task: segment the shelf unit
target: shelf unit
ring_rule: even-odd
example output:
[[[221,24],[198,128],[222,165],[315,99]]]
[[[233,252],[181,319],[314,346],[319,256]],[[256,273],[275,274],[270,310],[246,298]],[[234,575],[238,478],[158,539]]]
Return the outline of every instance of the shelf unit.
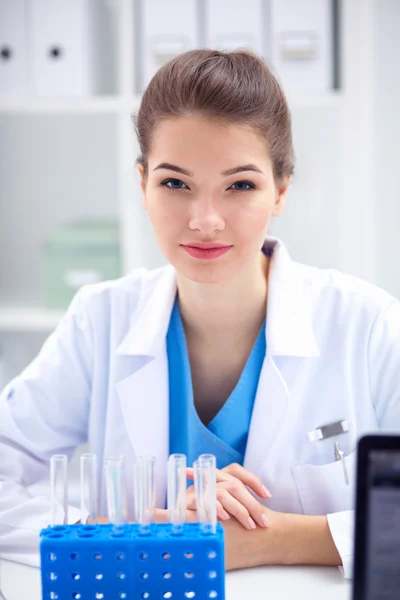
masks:
[[[24,147],[20,157],[20,149],[14,150],[14,155],[6,157],[10,173],[8,184],[1,187],[3,216],[3,243],[0,252],[0,351],[2,344],[2,334],[33,332],[50,333],[56,326],[64,313],[43,308],[40,301],[40,245],[53,226],[73,216],[115,216],[121,221],[121,242],[124,259],[124,271],[128,270],[125,238],[131,228],[125,225],[128,217],[124,212],[126,202],[124,195],[131,186],[132,162],[126,152],[132,152],[130,115],[137,108],[139,100],[132,95],[134,75],[133,53],[133,13],[131,1],[98,0],[103,18],[110,19],[109,31],[115,34],[107,40],[111,47],[105,50],[116,59],[112,65],[115,72],[108,79],[114,81],[114,88],[106,94],[84,97],[0,97],[0,130],[9,147],[19,144]],[[49,165],[53,168],[52,183],[62,198],[58,208],[53,205],[50,186],[42,180]],[[64,197],[62,177],[72,179],[76,171],[76,178],[88,179],[74,200],[74,194],[80,186],[67,183]],[[26,196],[32,190],[33,207],[28,215],[24,214]],[[81,143],[98,133],[96,146],[103,144],[106,149],[91,148],[89,143]],[[62,161],[63,157],[72,161],[70,167],[63,170]],[[53,155],[53,147],[64,155],[58,161]],[[35,144],[39,144],[42,161],[35,156]],[[79,165],[86,161],[89,172]],[[25,188],[21,181],[25,177],[28,181]],[[3,202],[7,197],[12,197],[11,203]],[[90,183],[98,177],[99,184]],[[100,166],[96,173],[96,158]]]
[[[139,183],[134,164],[138,151],[130,116],[139,107],[140,97],[133,95],[135,72],[133,33],[135,29],[132,0],[103,0],[110,9],[114,21],[115,89],[105,95],[81,98],[0,98],[0,134],[6,130],[20,148],[10,160],[9,168],[16,167],[7,187],[0,183],[0,193],[5,193],[1,210],[7,217],[0,219],[0,350],[3,333],[22,332],[51,332],[63,314],[41,308],[38,279],[39,241],[61,218],[68,218],[75,209],[80,216],[85,209],[90,215],[110,215],[119,217],[124,273],[138,266],[155,267],[165,262],[156,246],[150,226],[141,204]],[[360,69],[360,56],[370,56],[373,39],[371,35],[375,7],[374,0],[342,1],[341,17],[343,90],[314,94],[285,90],[292,113],[298,172],[290,194],[287,212],[281,220],[272,224],[271,233],[283,238],[295,259],[319,266],[332,266],[374,281],[376,273],[375,257],[373,185],[365,176],[366,168],[372,168],[372,134],[368,127],[372,119],[373,104],[362,100],[371,96],[372,82],[367,63]],[[25,204],[19,205],[25,191],[21,182],[24,178],[36,194],[37,204],[30,214],[24,214]],[[57,194],[63,197],[63,184],[60,179],[65,175],[66,197],[59,214],[53,204],[50,183],[46,186],[42,174],[48,172]],[[76,155],[72,160],[73,167],[60,174],[62,156],[56,161],[63,143],[71,158],[75,143]],[[88,179],[74,202],[66,200],[79,189],[73,186],[74,173],[83,180]],[[354,249],[354,230],[358,227],[362,232],[358,246]],[[31,155],[23,156],[24,142],[29,142]],[[81,141],[95,138],[97,143],[85,146]],[[41,162],[34,151],[36,143],[40,145]],[[44,169],[42,173],[33,170],[40,166]],[[321,235],[321,222],[326,231]],[[28,298],[21,307],[21,298]]]
[[[90,97],[92,96],[82,98],[76,97],[66,97],[44,98],[34,96],[30,97],[0,98],[0,114],[13,115],[30,114],[34,115],[39,114],[62,114],[66,113],[73,114],[115,114],[129,110],[130,106],[135,102],[135,98],[131,99],[116,95],[108,95],[110,96]]]

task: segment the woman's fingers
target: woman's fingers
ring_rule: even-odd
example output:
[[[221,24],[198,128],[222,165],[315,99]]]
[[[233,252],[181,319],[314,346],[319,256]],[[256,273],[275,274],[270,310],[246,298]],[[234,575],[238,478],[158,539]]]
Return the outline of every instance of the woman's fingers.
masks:
[[[187,490],[187,510],[196,510],[196,499],[195,495],[194,486],[190,486]],[[221,503],[217,500],[216,502],[217,518],[221,520],[229,520],[230,516],[223,507]]]
[[[220,470],[221,475],[223,473],[237,478],[245,485],[252,489],[255,493],[261,497],[266,498],[271,498],[271,494],[269,490],[265,487],[261,479],[255,475],[250,472],[242,466],[237,463],[233,463]],[[217,475],[217,482],[218,480],[218,473]]]
[[[225,510],[223,506],[219,500],[218,499],[216,503],[217,507],[217,518],[223,521],[225,521],[229,519],[230,517],[229,513]]]
[[[263,527],[269,526],[269,522],[265,515],[265,508],[238,479],[232,478],[231,480],[220,483],[217,489],[217,498],[221,503],[226,511],[235,516],[246,528],[252,528],[252,521]],[[240,511],[240,519],[236,514],[231,511],[232,506],[237,512],[237,506],[236,502],[244,509]],[[236,501],[235,502],[227,502],[228,496]]]
[[[193,485],[191,485],[191,486],[187,488],[187,508],[190,509],[194,510],[196,507],[196,503],[195,490]]]
[[[219,488],[217,492],[217,496],[223,507],[240,522],[242,526],[247,529],[256,529],[256,524],[250,515],[249,512],[245,506],[230,494],[227,490],[223,488]]]
[[[240,481],[232,477],[229,480],[220,482],[217,486],[217,518],[223,521],[229,519],[229,515],[233,515],[242,525],[248,529],[254,528],[253,526],[254,522],[263,527],[268,526],[269,522],[265,515],[264,508]],[[193,486],[188,487],[187,502],[187,509],[196,510],[196,500]]]
[[[269,490],[264,485],[261,479],[237,463],[233,463],[222,469],[217,469],[216,474],[217,482],[226,481],[232,476],[240,480],[245,485],[252,489],[258,496],[265,498],[271,498],[272,496]],[[187,468],[187,478],[193,480],[194,480],[194,475],[193,468]]]
[[[217,471],[217,500],[221,503],[222,509],[218,506],[217,511],[218,518],[222,520],[226,519],[227,513],[232,514],[245,527],[249,529],[253,528],[256,523],[262,527],[266,527],[270,524],[268,519],[265,514],[264,506],[255,498],[248,488],[254,491],[260,496],[271,497],[270,493],[263,485],[261,479],[254,475],[238,464],[232,464],[222,469]],[[195,508],[195,501],[194,486],[190,486],[188,498],[188,508]],[[189,479],[193,479],[193,469],[187,469],[187,475]],[[228,494],[235,501],[228,500]]]

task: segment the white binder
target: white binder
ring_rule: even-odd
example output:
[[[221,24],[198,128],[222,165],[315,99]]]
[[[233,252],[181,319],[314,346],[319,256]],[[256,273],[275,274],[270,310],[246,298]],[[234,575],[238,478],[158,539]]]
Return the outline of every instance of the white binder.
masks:
[[[139,50],[143,58],[142,66],[143,74],[141,85],[143,89],[157,70],[164,64],[177,55],[197,47],[197,25],[196,0],[143,0],[142,28],[143,44]]]
[[[27,93],[28,84],[27,67],[27,44],[25,12],[26,4],[26,0],[0,0],[0,95],[21,95]]]
[[[333,29],[331,9],[331,0],[271,0],[272,52],[271,60],[274,69],[286,90],[328,91],[333,85]]]
[[[210,48],[229,51],[244,48],[252,50],[260,56],[264,56],[267,42],[268,30],[264,25],[264,13],[263,0],[207,0],[206,7],[206,45]]]
[[[29,0],[29,21],[31,44],[31,64],[33,89],[36,94],[45,96],[54,95],[88,95],[95,93],[94,62],[94,23],[91,0]]]

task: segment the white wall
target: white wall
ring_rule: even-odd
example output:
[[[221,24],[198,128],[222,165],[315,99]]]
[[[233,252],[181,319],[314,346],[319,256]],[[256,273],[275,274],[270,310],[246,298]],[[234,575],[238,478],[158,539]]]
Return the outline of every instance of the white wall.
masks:
[[[400,182],[399,178],[400,166],[400,0],[375,0],[374,12],[375,20],[375,42],[374,63],[370,66],[374,71],[375,82],[373,91],[374,99],[374,112],[373,116],[374,142],[376,221],[377,242],[376,246],[377,260],[377,283],[400,299]]]

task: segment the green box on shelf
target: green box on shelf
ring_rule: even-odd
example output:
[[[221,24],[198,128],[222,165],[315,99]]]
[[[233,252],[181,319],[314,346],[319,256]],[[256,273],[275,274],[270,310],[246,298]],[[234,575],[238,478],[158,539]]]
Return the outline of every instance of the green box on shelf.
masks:
[[[43,274],[43,304],[50,309],[63,309],[67,308],[78,289],[84,285],[121,277],[121,259],[118,222],[109,220],[82,220],[58,227],[48,238],[44,244],[42,260]]]

